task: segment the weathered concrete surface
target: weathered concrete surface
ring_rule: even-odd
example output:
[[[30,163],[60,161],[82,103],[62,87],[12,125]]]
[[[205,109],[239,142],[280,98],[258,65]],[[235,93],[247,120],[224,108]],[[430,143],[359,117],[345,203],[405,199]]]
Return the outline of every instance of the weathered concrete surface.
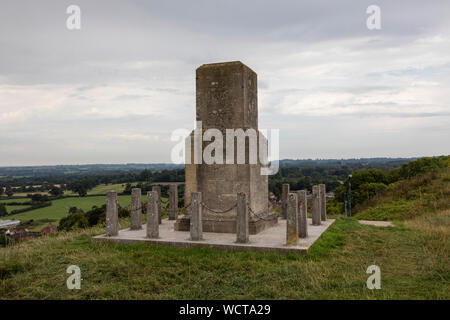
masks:
[[[113,191],[109,191],[108,193],[107,191],[106,224],[106,235],[109,236],[117,236],[118,232],[118,217],[117,196],[117,192]]]
[[[286,215],[286,245],[296,245],[298,242],[298,227],[297,223],[298,215],[298,201],[296,193],[289,193],[287,198]]]
[[[176,220],[178,217],[178,190],[177,185],[170,185],[169,190],[169,220]]]
[[[155,191],[151,191],[147,192],[147,211],[146,234],[147,238],[158,238],[159,236],[159,222],[157,208],[157,203],[158,193]]]
[[[161,224],[162,217],[161,206],[161,187],[159,185],[155,185],[153,186],[152,187],[152,191],[156,191],[158,194],[158,200],[157,205],[159,224]]]
[[[290,185],[288,184],[283,184],[282,187],[281,206],[281,214],[284,219],[286,219],[287,215],[287,203],[288,195],[290,192]]]
[[[247,204],[248,200],[247,194],[243,193],[239,193],[237,197],[237,228],[236,243],[248,243],[249,239],[249,217]]]
[[[133,230],[137,230],[142,228],[142,208],[141,193],[141,189],[139,188],[133,188],[131,194],[131,211],[130,216],[131,224],[130,228]]]
[[[320,225],[321,223],[321,210],[319,188],[318,184],[312,187],[312,221],[313,225]]]
[[[392,222],[386,221],[376,221],[362,220],[358,220],[358,221],[360,224],[376,226],[382,227],[395,226]]]
[[[237,146],[238,139],[234,138],[234,158],[234,164],[195,164],[194,134],[186,140],[191,142],[191,148],[187,150],[186,158],[191,160],[185,167],[186,184],[185,189],[185,214],[179,217],[175,225],[175,229],[180,231],[189,230],[190,209],[190,197],[192,192],[202,192],[203,201],[206,205],[203,209],[203,232],[215,232],[236,233],[237,201],[237,194],[241,192],[246,193],[251,211],[255,213],[254,218],[249,221],[249,234],[257,233],[277,223],[277,217],[268,213],[268,175],[261,175],[261,163],[251,164],[249,160],[249,142],[245,143],[245,163],[237,164],[238,151]],[[199,128],[195,129],[202,134],[205,130],[214,128],[220,131],[225,139],[227,129],[253,129],[258,130],[257,77],[256,73],[242,63],[237,61],[235,62],[219,63],[203,65],[196,70],[196,120],[202,122],[202,132]],[[258,152],[267,155],[267,140],[264,136],[256,134],[257,138],[257,146]],[[204,141],[199,148],[201,152],[209,145],[210,141]],[[224,141],[223,146],[224,163],[226,161],[227,145]],[[259,144],[260,139],[263,146],[261,152]]]
[[[298,213],[298,227],[299,237],[301,238],[305,238],[308,236],[307,227],[307,194],[306,190],[299,190],[297,192],[299,208]]]
[[[329,219],[318,226],[311,225],[311,219],[307,219],[309,227],[308,231],[309,235],[306,239],[299,239],[298,245],[288,246],[285,245],[286,237],[286,220],[281,220],[276,225],[250,237],[249,242],[244,244],[236,243],[236,235],[229,233],[215,233],[203,232],[203,241],[190,241],[190,231],[174,231],[174,220],[163,219],[159,229],[160,239],[148,239],[144,230],[133,231],[129,229],[120,230],[118,236],[112,237],[108,237],[104,235],[97,236],[92,238],[92,243],[103,242],[112,242],[124,244],[131,244],[139,242],[158,245],[164,245],[178,247],[193,247],[210,248],[231,251],[248,251],[267,252],[290,253],[298,253],[302,254],[306,253],[311,246],[320,236],[335,220]]]
[[[319,184],[319,192],[321,216],[321,220],[324,221],[327,219],[326,216],[326,185],[324,184]]]
[[[199,241],[203,239],[202,222],[202,194],[200,193],[192,193],[191,196],[191,205],[192,211],[190,222],[190,230],[191,240],[195,241]]]

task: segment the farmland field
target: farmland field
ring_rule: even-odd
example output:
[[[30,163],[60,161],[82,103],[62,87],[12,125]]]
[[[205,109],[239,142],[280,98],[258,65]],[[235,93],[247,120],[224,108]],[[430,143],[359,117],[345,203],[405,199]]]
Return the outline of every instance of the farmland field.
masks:
[[[70,207],[76,207],[86,211],[90,210],[94,206],[101,206],[106,203],[106,196],[99,196],[97,197],[78,197],[66,198],[52,201],[52,205],[48,207],[42,208],[19,214],[11,216],[16,220],[31,220],[29,219],[38,220],[47,219],[58,220],[66,216]],[[118,196],[118,200],[122,206],[127,206],[130,202],[130,195],[125,195],[123,196]]]
[[[8,199],[0,200],[0,203],[6,203],[4,204],[8,203],[15,202],[21,203],[30,201],[30,199],[24,198],[22,199]]]
[[[9,215],[11,212],[11,211],[15,210],[19,210],[24,209],[29,207],[31,206],[25,205],[19,205],[15,206],[6,206],[6,209]]]
[[[97,186],[88,192],[88,194],[105,194],[109,191],[112,191],[123,192],[123,191],[125,187],[126,183],[122,183],[118,184],[111,184],[107,185],[103,184]]]

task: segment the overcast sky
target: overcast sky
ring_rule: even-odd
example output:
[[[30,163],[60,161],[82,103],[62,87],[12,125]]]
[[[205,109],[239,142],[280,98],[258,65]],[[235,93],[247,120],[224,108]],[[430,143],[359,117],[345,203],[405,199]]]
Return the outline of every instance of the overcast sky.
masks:
[[[179,1],[44,1],[2,0],[0,4],[0,165],[83,164],[89,163],[170,162],[170,150],[176,143],[170,141],[170,133],[177,128],[193,129],[195,117],[195,69],[205,63],[240,60],[258,73],[259,127],[265,129],[280,128],[280,158],[335,158],[432,156],[450,153],[450,1],[342,1],[261,1],[235,0]],[[81,9],[81,30],[66,29],[67,7],[76,3]],[[368,30],[366,8],[372,4],[381,7],[381,30]]]

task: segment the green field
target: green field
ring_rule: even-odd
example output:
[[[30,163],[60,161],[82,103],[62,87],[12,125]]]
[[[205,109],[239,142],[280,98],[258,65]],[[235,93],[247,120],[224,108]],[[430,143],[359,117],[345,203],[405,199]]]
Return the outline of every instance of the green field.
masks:
[[[27,198],[23,198],[25,199],[4,199],[0,200],[0,203],[6,203],[17,202],[19,203],[28,202],[31,200]]]
[[[106,196],[96,196],[94,197],[74,197],[61,199],[52,201],[52,205],[48,207],[38,209],[23,213],[17,214],[10,217],[19,220],[31,220],[29,219],[38,220],[47,219],[58,220],[66,216],[70,207],[76,207],[86,211],[90,210],[94,206],[101,206],[106,203]],[[123,206],[127,206],[130,202],[130,195],[125,195],[123,196],[118,196],[119,203]]]
[[[88,191],[89,196],[90,195],[101,194],[105,194],[109,191],[116,191],[120,193],[124,190],[126,183],[120,183],[118,184],[103,184],[99,185]],[[27,193],[19,192],[14,194],[15,197],[27,197],[28,194],[36,194],[49,195],[49,193],[47,192],[35,192]],[[78,195],[70,191],[70,190],[66,190],[63,195]],[[130,184],[134,185],[138,182],[133,182]],[[7,200],[0,200],[0,202],[8,201],[9,199]],[[16,201],[21,201],[18,199],[16,199]]]
[[[105,194],[109,191],[123,192],[123,191],[125,187],[126,183],[122,183],[124,184],[109,184],[107,185],[103,184],[95,187],[87,193],[90,194]]]
[[[19,210],[27,208],[28,208],[31,206],[23,205],[18,206],[20,205],[16,206],[6,206],[6,207],[8,214],[12,212],[14,210]]]

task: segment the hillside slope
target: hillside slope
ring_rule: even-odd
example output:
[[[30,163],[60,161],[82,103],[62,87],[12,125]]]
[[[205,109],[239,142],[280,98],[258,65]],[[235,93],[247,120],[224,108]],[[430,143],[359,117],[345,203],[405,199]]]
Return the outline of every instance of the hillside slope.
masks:
[[[374,220],[401,220],[410,219],[419,216],[450,209],[450,166],[436,171],[431,171],[416,177],[399,181],[389,185],[387,189],[381,193],[359,205],[355,209],[357,219]]]

